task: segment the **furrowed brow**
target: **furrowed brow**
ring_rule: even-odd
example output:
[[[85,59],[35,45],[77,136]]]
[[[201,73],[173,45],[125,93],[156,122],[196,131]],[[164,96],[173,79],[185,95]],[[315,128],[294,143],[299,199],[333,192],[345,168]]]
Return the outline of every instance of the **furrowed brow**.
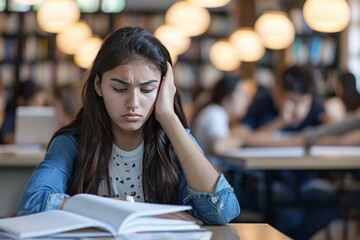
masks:
[[[116,82],[126,85],[132,85],[128,82],[120,79],[115,78],[111,78],[110,80]],[[142,86],[147,85],[152,83],[156,83],[160,81],[153,79],[150,80],[148,80],[139,84],[139,86]]]

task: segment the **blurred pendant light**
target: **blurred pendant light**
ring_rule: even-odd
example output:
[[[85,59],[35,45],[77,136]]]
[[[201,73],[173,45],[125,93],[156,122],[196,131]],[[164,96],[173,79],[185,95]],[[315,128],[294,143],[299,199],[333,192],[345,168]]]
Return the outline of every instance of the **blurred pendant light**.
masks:
[[[118,13],[124,10],[126,5],[126,1],[124,0],[103,0],[101,6],[102,11],[108,13]]]
[[[172,25],[161,25],[161,26],[157,28],[154,34],[167,48],[170,48],[174,50],[177,55],[181,55],[189,49],[191,43],[191,39],[183,33],[183,31]]]
[[[258,34],[251,28],[239,28],[230,35],[229,40],[235,47],[238,57],[242,62],[254,62],[260,60],[263,56],[265,52],[265,48],[263,46],[260,38]]]
[[[92,63],[96,56],[98,51],[100,48],[102,43],[101,39],[95,36],[91,36],[93,37],[88,38],[80,44],[75,53],[74,57],[74,61],[76,65],[80,67],[85,69],[91,66]]]
[[[86,39],[92,36],[92,31],[90,27],[84,22],[83,21],[79,21],[74,23],[60,32],[56,35],[56,44],[59,49],[64,53],[66,54],[73,55],[81,43],[82,42]]]
[[[167,11],[165,15],[165,23],[168,24],[173,25],[181,29],[188,36],[196,36],[200,35],[205,32],[208,28],[210,24],[211,19],[209,11],[206,8],[198,7],[183,1],[179,1],[172,5]]]
[[[166,47],[168,48],[167,49],[169,52],[171,58],[172,64],[173,65],[177,62],[178,58],[178,53],[177,55],[176,51],[171,48]]]
[[[350,21],[350,9],[348,3],[344,0],[308,0],[304,3],[303,12],[304,18],[309,27],[316,31],[332,33],[341,31],[347,27]]]
[[[240,67],[241,63],[237,56],[235,48],[229,41],[223,40],[219,40],[212,45],[209,52],[209,55],[211,63],[218,69],[224,71],[232,71],[236,70]]]
[[[13,1],[19,4],[30,5],[36,5],[42,2],[44,0],[15,0]]]
[[[93,13],[99,11],[100,7],[100,0],[76,0],[76,2],[79,7],[81,11],[82,12],[86,12]]]
[[[67,27],[71,24],[79,20],[80,16],[80,10],[75,1],[71,0],[46,0],[41,4],[37,14],[37,18],[39,25],[44,31],[53,33],[57,33]]]
[[[255,25],[255,30],[259,35],[263,43],[266,48],[279,50],[280,49],[286,49],[291,45],[294,40],[295,36],[295,29],[293,24],[284,12],[278,11],[268,11],[263,14],[256,20]]]
[[[213,8],[222,7],[228,4],[231,0],[188,0],[186,1],[196,6],[208,8]]]

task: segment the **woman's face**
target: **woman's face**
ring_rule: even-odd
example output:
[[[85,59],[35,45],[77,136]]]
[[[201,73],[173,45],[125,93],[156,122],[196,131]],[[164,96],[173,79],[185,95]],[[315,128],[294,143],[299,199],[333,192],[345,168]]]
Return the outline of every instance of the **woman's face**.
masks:
[[[242,83],[240,80],[238,84],[237,84],[235,89],[231,96],[232,114],[235,118],[241,118],[245,115],[247,111],[252,98],[252,91],[251,86],[252,88],[250,81],[243,81]]]
[[[95,87],[98,95],[103,97],[104,103],[112,122],[112,126],[115,136],[123,135],[123,133],[136,132],[140,133],[145,123],[149,118],[154,108],[160,83],[161,75],[160,71],[156,69],[153,65],[143,62],[131,62],[120,66],[103,73],[102,80],[98,79],[95,80]]]

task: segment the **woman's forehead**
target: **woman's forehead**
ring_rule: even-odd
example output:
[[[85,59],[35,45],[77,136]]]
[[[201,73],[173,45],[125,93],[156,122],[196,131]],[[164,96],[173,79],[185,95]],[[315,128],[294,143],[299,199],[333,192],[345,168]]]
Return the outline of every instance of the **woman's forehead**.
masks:
[[[104,73],[103,77],[112,79],[117,80],[122,80],[119,82],[133,82],[135,81],[139,83],[144,82],[150,80],[160,80],[161,76],[161,74],[159,70],[155,68],[151,65],[145,64],[140,64],[133,62],[131,63],[123,64],[116,67]]]

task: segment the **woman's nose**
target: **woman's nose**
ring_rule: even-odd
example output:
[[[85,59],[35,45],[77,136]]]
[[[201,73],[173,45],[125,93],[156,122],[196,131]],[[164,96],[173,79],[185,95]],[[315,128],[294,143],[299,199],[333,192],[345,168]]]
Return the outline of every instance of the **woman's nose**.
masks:
[[[138,94],[139,94],[136,90],[136,89],[133,90],[129,92],[129,97],[127,107],[130,108],[137,108],[139,105],[139,98]]]

